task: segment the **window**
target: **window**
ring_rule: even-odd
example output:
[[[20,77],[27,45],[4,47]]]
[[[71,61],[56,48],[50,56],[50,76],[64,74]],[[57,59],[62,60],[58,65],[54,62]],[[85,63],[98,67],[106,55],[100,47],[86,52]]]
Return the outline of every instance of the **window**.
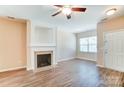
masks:
[[[81,38],[80,39],[80,51],[83,52],[97,52],[97,40],[96,36],[92,36],[94,37]]]
[[[80,51],[83,52],[88,52],[88,46],[87,48],[88,44],[88,38],[81,38],[80,41]]]

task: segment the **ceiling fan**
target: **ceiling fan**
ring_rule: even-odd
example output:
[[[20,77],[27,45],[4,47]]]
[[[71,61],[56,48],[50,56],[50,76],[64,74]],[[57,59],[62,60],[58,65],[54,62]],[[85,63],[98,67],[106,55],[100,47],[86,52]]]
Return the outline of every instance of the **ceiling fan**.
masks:
[[[69,5],[53,5],[55,6],[59,8],[59,9],[56,13],[52,14],[53,17],[61,13],[64,13],[66,15],[67,19],[70,19],[71,18],[71,14],[73,11],[76,12],[85,12],[86,10],[86,8],[77,7],[73,7]]]

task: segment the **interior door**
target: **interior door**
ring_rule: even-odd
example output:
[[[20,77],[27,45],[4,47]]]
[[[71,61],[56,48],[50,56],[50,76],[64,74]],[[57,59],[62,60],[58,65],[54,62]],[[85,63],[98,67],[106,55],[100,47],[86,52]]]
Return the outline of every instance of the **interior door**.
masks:
[[[105,62],[105,67],[113,69],[120,71],[123,71],[124,73],[124,29],[123,31],[119,31],[107,33],[105,33],[105,39],[104,44],[105,44],[104,48]]]

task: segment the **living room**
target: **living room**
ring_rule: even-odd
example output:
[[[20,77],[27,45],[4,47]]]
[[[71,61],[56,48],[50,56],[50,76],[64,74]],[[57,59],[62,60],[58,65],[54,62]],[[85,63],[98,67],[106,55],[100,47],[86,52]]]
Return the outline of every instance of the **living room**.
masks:
[[[0,44],[1,42],[0,51],[0,86],[3,87],[37,87],[102,87],[124,87],[124,53],[123,49],[124,23],[124,5],[62,5],[0,5]],[[69,12],[71,8],[71,12]]]

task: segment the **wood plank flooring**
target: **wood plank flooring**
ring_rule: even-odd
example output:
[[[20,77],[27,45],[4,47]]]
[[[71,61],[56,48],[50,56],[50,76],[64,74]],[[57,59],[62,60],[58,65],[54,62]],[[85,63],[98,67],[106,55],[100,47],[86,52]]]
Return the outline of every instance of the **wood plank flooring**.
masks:
[[[55,69],[46,70],[48,71],[43,71],[35,73],[31,71],[26,71],[25,69],[21,70],[8,72],[0,73],[0,86],[3,87],[40,87],[100,87],[104,86],[107,87],[123,86],[124,82],[124,73],[108,69],[102,68],[97,67],[95,63],[93,62],[83,60],[75,59],[76,60],[72,60],[58,63],[57,67],[53,68]]]

